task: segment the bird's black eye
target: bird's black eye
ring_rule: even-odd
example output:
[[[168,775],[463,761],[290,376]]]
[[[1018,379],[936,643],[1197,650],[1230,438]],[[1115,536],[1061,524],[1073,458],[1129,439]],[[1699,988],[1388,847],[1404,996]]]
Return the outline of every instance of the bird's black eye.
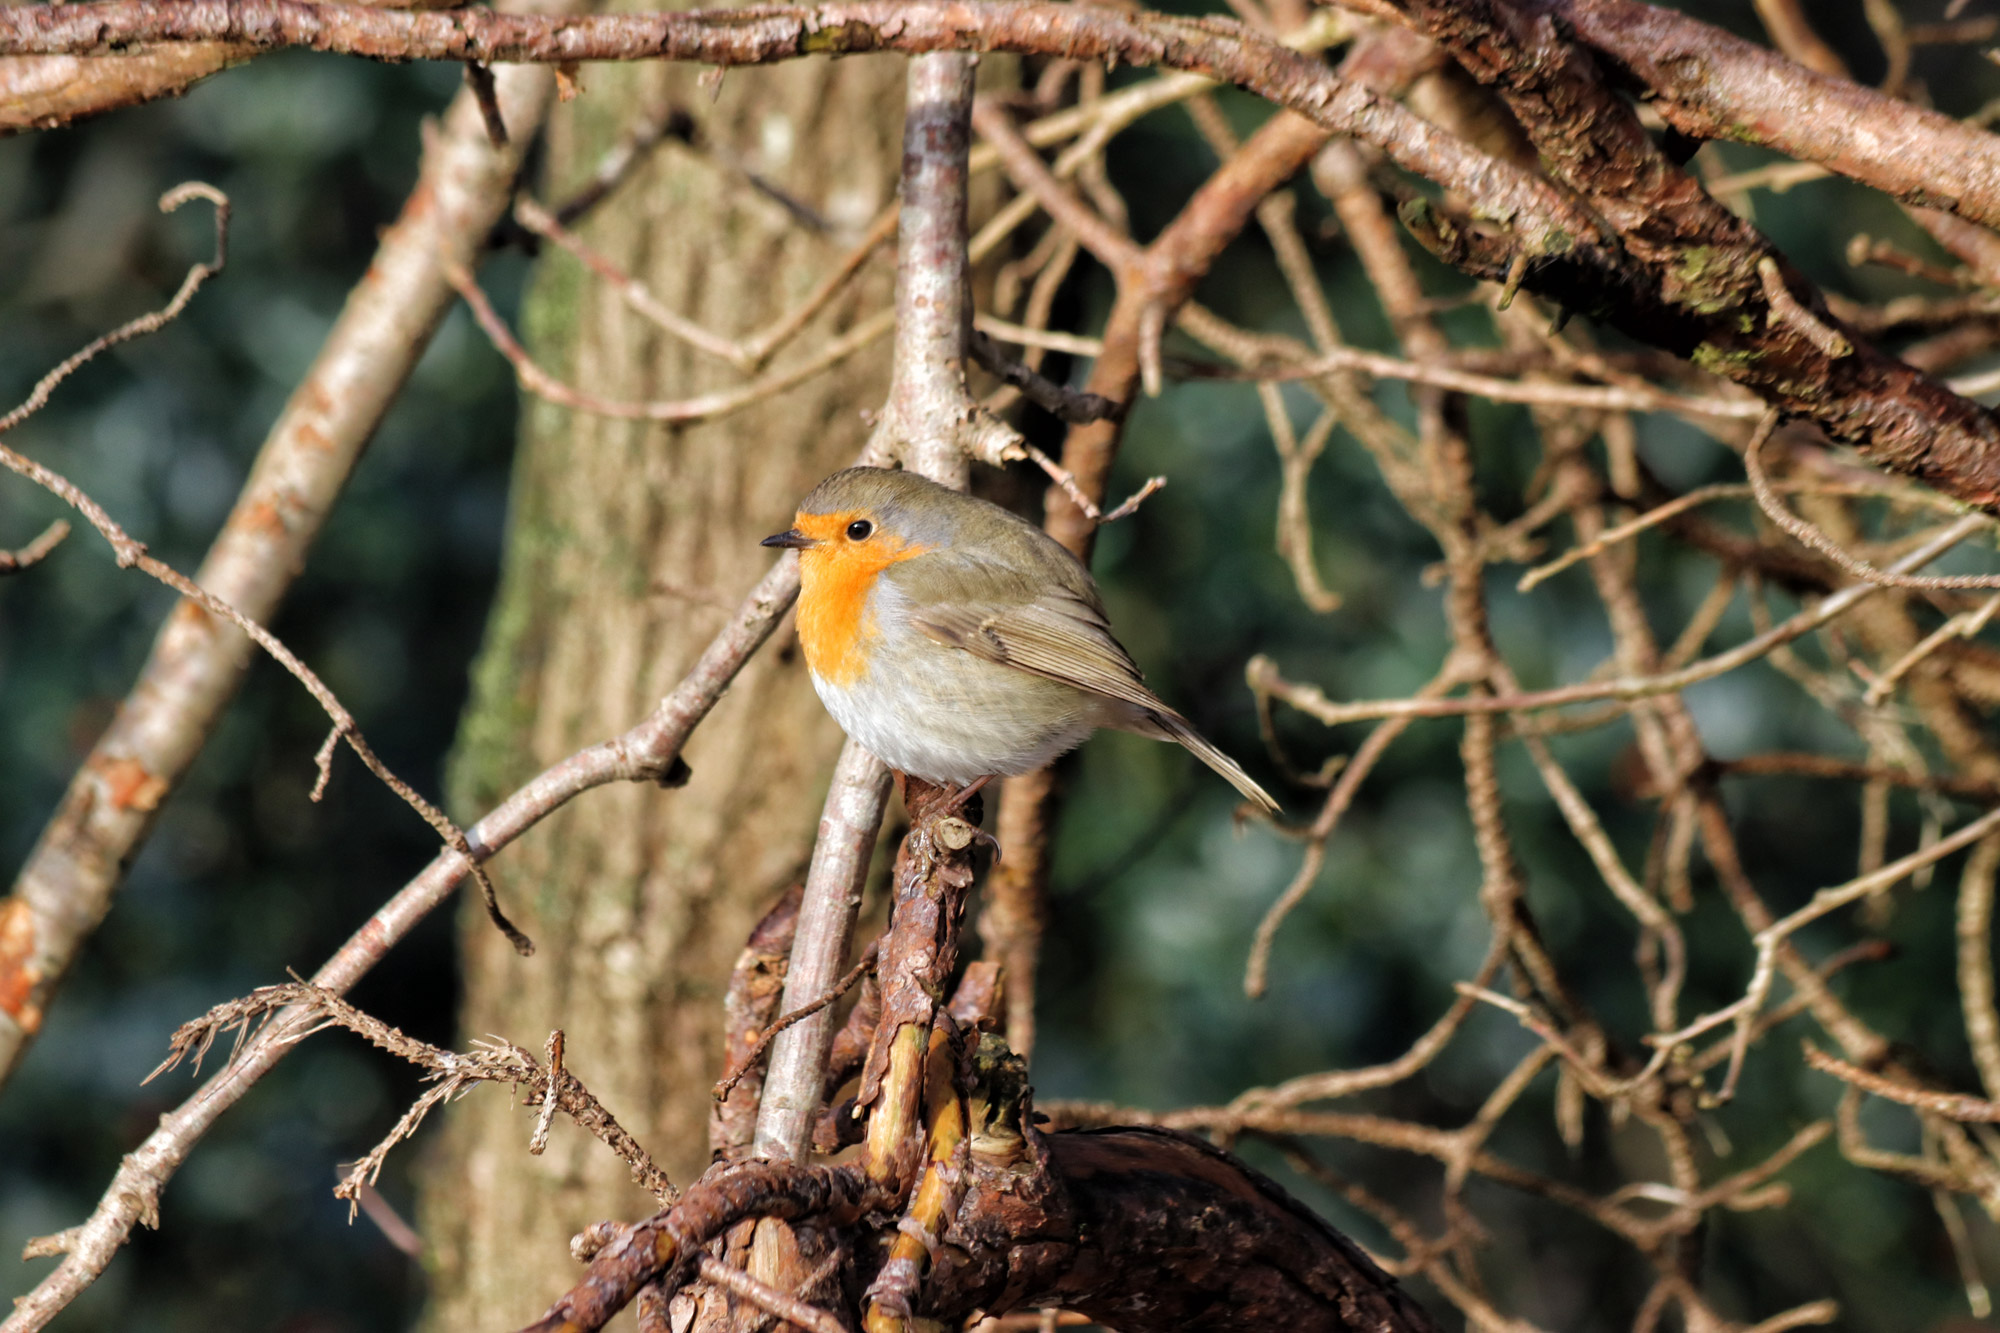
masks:
[[[846,529],[846,535],[850,540],[861,541],[871,536],[874,530],[874,526],[869,520],[861,519],[850,523]]]

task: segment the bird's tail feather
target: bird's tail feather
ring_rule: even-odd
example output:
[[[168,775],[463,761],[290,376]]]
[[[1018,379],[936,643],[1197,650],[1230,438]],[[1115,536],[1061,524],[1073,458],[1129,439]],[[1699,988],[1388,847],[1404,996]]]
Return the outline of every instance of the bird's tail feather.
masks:
[[[1148,710],[1134,718],[1127,729],[1159,739],[1170,740],[1180,744],[1228,782],[1245,797],[1272,815],[1280,812],[1279,804],[1231,758],[1201,735],[1186,719],[1171,710]]]

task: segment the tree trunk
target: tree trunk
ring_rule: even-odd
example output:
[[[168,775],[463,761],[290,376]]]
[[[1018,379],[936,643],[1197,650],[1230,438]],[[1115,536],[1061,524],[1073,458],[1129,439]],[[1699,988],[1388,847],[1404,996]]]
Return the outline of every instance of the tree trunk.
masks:
[[[537,1051],[553,1026],[568,1032],[566,1063],[683,1185],[706,1163],[705,1119],[719,1065],[722,990],[751,925],[804,866],[839,733],[815,699],[787,628],[744,673],[686,751],[694,779],[677,791],[635,786],[590,792],[493,863],[503,903],[539,946],[524,960],[470,907],[465,914],[463,1041],[496,1034]],[[817,479],[859,453],[864,409],[879,404],[888,368],[885,342],[815,379],[718,423],[682,428],[602,418],[525,400],[504,573],[458,743],[451,789],[466,817],[545,764],[631,725],[676,682],[771,559],[756,540],[787,525],[795,501]],[[635,119],[669,103],[687,109],[706,152],[670,142],[582,226],[584,236],[673,309],[729,336],[755,331],[798,303],[893,196],[897,174],[902,61],[812,62],[729,76],[714,101],[689,70],[648,66],[588,69],[586,94],[553,117],[544,198],[567,198]],[[619,1160],[576,1128],[558,1126],[543,1157],[526,1153],[535,1114],[487,1090],[458,1104],[428,1166],[420,1218],[434,1256],[430,1328],[490,1330],[526,1324],[579,1275],[566,1240],[590,1222],[650,1212]],[[538,265],[524,318],[530,349],[547,370],[605,399],[679,398],[740,384],[739,372],[663,334],[552,246]],[[778,363],[785,364],[888,302],[892,271],[887,250]],[[748,182],[750,166],[837,224],[837,235],[816,233]]]

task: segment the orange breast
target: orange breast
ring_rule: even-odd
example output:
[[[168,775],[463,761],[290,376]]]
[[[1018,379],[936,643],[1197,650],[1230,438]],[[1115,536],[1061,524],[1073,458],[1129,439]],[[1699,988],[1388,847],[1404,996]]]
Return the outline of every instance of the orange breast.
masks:
[[[868,608],[868,598],[878,576],[891,565],[923,553],[928,547],[902,542],[883,531],[862,542],[849,541],[843,533],[858,514],[844,513],[825,515],[798,515],[797,528],[822,544],[801,551],[801,589],[797,607],[798,634],[810,668],[823,679],[843,687],[854,684],[867,670],[868,641],[881,632]]]

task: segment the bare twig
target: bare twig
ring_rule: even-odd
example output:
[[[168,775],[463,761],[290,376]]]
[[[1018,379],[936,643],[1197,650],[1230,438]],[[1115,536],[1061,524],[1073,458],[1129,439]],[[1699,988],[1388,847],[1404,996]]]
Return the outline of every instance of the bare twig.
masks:
[[[43,407],[58,386],[91,360],[109,349],[154,332],[176,319],[209,278],[221,272],[226,263],[230,206],[227,196],[209,184],[190,180],[162,195],[158,203],[161,213],[170,213],[196,197],[207,201],[215,207],[215,252],[212,261],[192,265],[174,295],[161,309],[136,317],[85,345],[43,376],[33,387],[25,400],[0,418],[0,435],[6,434]]]
[[[1867,1093],[1949,1119],[1962,1122],[2000,1123],[2000,1103],[1970,1095],[1939,1092],[1913,1087],[1898,1080],[1871,1073],[1851,1063],[1826,1054],[1809,1042],[1801,1044],[1805,1061],[1811,1068],[1834,1076]]]
[[[550,1063],[546,1070],[518,1046],[498,1041],[475,1043],[476,1050],[464,1055],[424,1043],[354,1007],[331,990],[297,980],[290,984],[262,987],[243,998],[225,1003],[177,1029],[170,1040],[170,1053],[149,1076],[148,1081],[192,1058],[197,1067],[218,1036],[233,1030],[238,1036],[230,1064],[239,1062],[245,1046],[269,1039],[289,1048],[330,1025],[348,1029],[383,1050],[424,1070],[431,1084],[380,1143],[350,1169],[334,1194],[350,1201],[350,1221],[361,1204],[362,1191],[376,1183],[391,1148],[412,1135],[430,1109],[455,1099],[478,1082],[504,1081],[527,1089],[530,1101],[542,1104],[533,1144],[544,1144],[553,1112],[560,1109],[615,1151],[632,1171],[634,1182],[668,1204],[679,1194],[647,1153],[561,1063],[563,1033],[552,1032],[548,1044]]]
[[[2000,837],[1981,840],[1969,857],[1962,873],[1956,923],[1960,996],[1968,1042],[1982,1082],[1989,1097],[2000,1097],[2000,1011],[1996,1011],[1991,939],[1996,874],[2000,874]]]
[[[481,114],[490,145],[497,151],[504,151],[509,145],[509,137],[503,113],[498,104],[493,73],[488,66],[478,61],[467,61],[464,67],[466,84],[472,93]]]
[[[645,286],[610,261],[563,224],[562,218],[524,196],[515,203],[514,217],[523,227],[560,245],[604,280],[632,309],[690,345],[729,362],[747,374],[756,374],[845,288],[894,232],[896,209],[885,210],[863,238],[800,304],[760,332],[733,339],[718,335],[664,307]],[[504,353],[513,342],[511,336],[501,345]]]
[[[703,1278],[732,1292],[780,1319],[815,1333],[847,1333],[845,1326],[829,1312],[758,1280],[746,1272],[711,1256],[704,1255],[697,1266]]]
[[[1830,358],[1839,358],[1852,355],[1854,350],[1852,342],[1812,313],[1790,293],[1774,259],[1767,256],[1757,261],[1756,270],[1770,308],[1769,318],[1772,323],[1783,322],[1791,325]]]
[[[1883,702],[1907,674],[1953,639],[1974,639],[2000,610],[2000,595],[1990,598],[1975,610],[1953,616],[1891,665],[1869,688],[1863,698],[1866,705],[1875,706]]]
[[[1517,590],[1525,593],[1562,571],[1600,554],[1618,544],[1703,505],[1722,499],[1755,498],[1750,484],[1720,483],[1697,488],[1656,506],[1629,521],[1607,528],[1586,542],[1580,543],[1556,559],[1531,569],[1516,583]],[[1898,492],[1879,487],[1799,482],[1769,483],[1771,493],[1847,496],[1851,497],[1874,496],[1939,507],[1953,513],[1956,507],[1930,493],[1908,489]]]
[[[1768,997],[1774,979],[1778,952],[1800,928],[1846,905],[1884,891],[1930,865],[2000,829],[2000,808],[1968,822],[1931,845],[1839,886],[1819,890],[1808,903],[1758,931],[1754,937],[1757,953],[1752,975],[1744,997],[1726,1010],[1734,1014],[1735,1031],[1732,1041],[1729,1071],[1718,1097],[1725,1100],[1732,1095],[1748,1049],[1754,1018]]]
[[[1407,729],[1410,719],[1394,719],[1374,728],[1348,761],[1307,833],[1307,849],[1299,870],[1260,920],[1248,957],[1243,984],[1245,995],[1253,999],[1261,998],[1267,989],[1270,954],[1282,924],[1309,892],[1324,865],[1325,848],[1365,782],[1391,744]],[[1460,684],[1455,673],[1447,670],[1419,691],[1417,697],[1438,697]],[[1261,703],[1273,693],[1259,689],[1255,680],[1251,684]]]
[[[859,962],[837,981],[831,989],[817,998],[776,1018],[759,1036],[737,1066],[729,1071],[713,1090],[713,1098],[719,1102],[726,1100],[730,1093],[755,1064],[780,1032],[834,1004],[873,970],[876,960],[876,947],[872,943]]]
[[[1789,510],[1774,492],[1762,466],[1761,452],[1780,420],[1777,411],[1768,412],[1744,448],[1744,463],[1752,491],[1766,517],[1804,544],[1829,557],[1847,573],[1880,586],[1929,590],[1986,590],[2000,588],[2000,575],[1983,575],[1919,577],[1883,571],[1853,555],[1821,529]]]
[[[1021,390],[1028,399],[1064,421],[1078,423],[1103,419],[1117,413],[1118,405],[1101,396],[1054,383],[1028,367],[1006,357],[989,335],[974,329],[968,344],[972,356],[980,365],[1005,383]]]
[[[333,735],[346,742],[366,767],[433,828],[448,845],[465,856],[491,921],[524,957],[533,953],[533,944],[503,915],[491,879],[474,859],[463,829],[386,767],[360,732],[354,718],[321,679],[268,630],[199,585],[152,556],[89,497],[62,476],[0,444],[0,465],[32,480],[76,508],[111,545],[121,567],[135,567],[167,585],[210,614],[233,623],[301,683],[334,723]],[[323,786],[334,748],[330,742],[319,750],[320,778],[313,791],[316,797]]]
[[[747,408],[824,372],[887,335],[892,326],[892,313],[884,311],[867,318],[798,365],[776,371],[738,387],[682,400],[635,402],[600,399],[560,381],[536,364],[517,340],[464,266],[446,261],[442,267],[447,281],[463,297],[483,331],[514,369],[522,389],[562,406],[607,417],[681,424],[715,419]]]
[[[1101,510],[1072,473],[1036,446],[1026,445],[1027,454],[1092,524],[1103,524],[1117,521],[1134,513],[1146,499],[1166,485],[1167,479],[1163,476],[1151,477],[1135,492],[1110,511]]]
[[[55,519],[37,537],[22,547],[12,551],[0,550],[0,575],[17,573],[32,567],[48,556],[68,535],[71,529],[67,520]]]
[[[1264,690],[1330,725],[1390,717],[1441,717],[1542,710],[1601,700],[1628,701],[1677,692],[1701,681],[1723,675],[1839,617],[1878,590],[1879,584],[1861,583],[1850,586],[1730,650],[1679,669],[1650,677],[1609,680],[1510,695],[1471,695],[1432,700],[1410,699],[1335,704],[1317,689],[1284,681],[1269,658],[1254,657],[1245,670],[1252,690]],[[1909,555],[1891,565],[1887,573],[1897,575],[1922,566],[1988,525],[1986,517],[1970,514],[1942,530]]]

